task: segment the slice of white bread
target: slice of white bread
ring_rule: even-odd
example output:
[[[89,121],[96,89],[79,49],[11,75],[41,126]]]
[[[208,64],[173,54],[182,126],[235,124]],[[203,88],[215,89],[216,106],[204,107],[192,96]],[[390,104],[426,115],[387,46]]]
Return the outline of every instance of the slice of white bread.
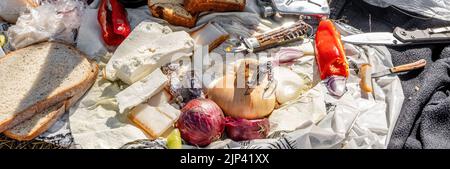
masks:
[[[86,88],[69,99],[50,107],[46,110],[42,112],[37,113],[31,118],[22,122],[19,124],[3,132],[3,134],[10,138],[21,141],[27,141],[31,140],[35,138],[46,131],[71,107],[80,99],[89,88],[91,86],[86,86]]]
[[[46,42],[31,46],[12,52],[0,59],[0,96],[0,133],[30,118],[37,113],[45,111],[50,107],[66,100],[80,93],[84,93],[85,89],[90,87],[95,81],[98,72],[98,68],[97,64],[87,59],[85,55],[71,46],[60,43],[52,42]]]
[[[149,0],[148,5],[153,16],[166,20],[169,23],[173,25],[182,26],[190,28],[194,27],[196,22],[197,17],[195,15],[191,15],[183,6],[183,0]]]
[[[239,11],[243,11],[245,8],[246,4],[246,0],[184,0],[184,6],[187,11],[192,14],[197,14],[201,12],[210,11],[218,12]]]
[[[65,111],[65,102],[62,102],[45,110],[45,111],[38,113],[31,118],[3,132],[4,135],[10,138],[21,141],[26,141],[34,139],[36,137],[50,128]]]

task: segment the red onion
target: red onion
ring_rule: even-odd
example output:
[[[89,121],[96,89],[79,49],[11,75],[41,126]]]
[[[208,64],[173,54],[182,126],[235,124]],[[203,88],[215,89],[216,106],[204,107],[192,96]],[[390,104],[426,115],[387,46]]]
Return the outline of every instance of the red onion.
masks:
[[[181,135],[183,139],[191,144],[199,146],[207,146],[212,142],[220,138],[224,130],[224,125],[225,119],[222,111],[218,105],[214,102],[208,99],[195,99],[190,101],[182,108],[182,112],[177,122],[177,126],[180,131]]]
[[[347,90],[346,85],[346,78],[342,76],[332,76],[328,78],[327,84],[326,86],[328,90],[332,95],[340,97],[340,96],[344,95]]]
[[[233,140],[238,141],[256,139],[261,139],[265,138],[268,134],[270,127],[269,120],[266,118],[253,120],[249,120],[241,118],[237,118],[227,117],[226,120],[225,124],[227,133],[227,136]]]

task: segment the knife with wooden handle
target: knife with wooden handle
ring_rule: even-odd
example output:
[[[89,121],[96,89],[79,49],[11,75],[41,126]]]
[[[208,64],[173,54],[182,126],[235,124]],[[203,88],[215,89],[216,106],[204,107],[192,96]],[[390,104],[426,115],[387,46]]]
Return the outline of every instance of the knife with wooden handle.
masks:
[[[246,38],[240,38],[241,42],[240,46],[235,47],[230,51],[235,52],[240,52],[244,51],[253,52],[257,52],[269,48],[293,42],[299,40],[303,39],[307,32],[311,30],[311,26],[303,21],[300,20],[292,24],[286,25],[280,27],[258,35],[252,37]]]
[[[426,61],[425,59],[421,59],[415,62],[398,66],[375,73],[372,74],[372,78],[376,78],[384,76],[391,74],[403,72],[409,71],[417,69],[422,68],[426,65]]]

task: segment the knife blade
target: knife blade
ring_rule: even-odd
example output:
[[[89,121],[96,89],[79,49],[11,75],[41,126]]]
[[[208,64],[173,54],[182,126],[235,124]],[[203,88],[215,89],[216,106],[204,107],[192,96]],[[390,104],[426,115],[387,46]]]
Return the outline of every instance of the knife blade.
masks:
[[[421,59],[415,62],[398,66],[388,69],[379,72],[373,73],[371,74],[372,78],[376,78],[392,74],[397,73],[409,71],[421,68],[423,68],[426,64],[427,63],[425,59]]]
[[[396,38],[395,38],[393,33],[383,32],[378,32],[376,33],[369,33],[357,34],[343,37],[342,40],[344,42],[360,45],[400,45],[404,43],[400,41]]]
[[[396,46],[416,44],[425,44],[446,43],[450,43],[450,27],[432,28],[433,29],[417,30],[409,31],[402,28],[396,27],[393,33],[385,32],[364,33],[346,36],[341,38],[343,42],[361,45],[387,45]]]

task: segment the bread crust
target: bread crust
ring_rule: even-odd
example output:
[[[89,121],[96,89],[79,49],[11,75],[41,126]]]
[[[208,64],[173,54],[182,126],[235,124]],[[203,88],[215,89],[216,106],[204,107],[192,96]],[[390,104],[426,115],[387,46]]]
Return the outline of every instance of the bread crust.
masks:
[[[150,139],[153,140],[157,138],[157,134],[153,132],[153,130],[152,129],[147,127],[143,124],[139,122],[140,121],[136,119],[134,114],[133,113],[129,113],[128,117],[130,121],[131,121],[138,126],[138,128],[142,129],[142,131],[150,136]]]
[[[58,104],[61,104],[57,109],[50,113],[53,114],[47,122],[43,125],[38,128],[35,129],[24,135],[21,135],[17,133],[15,133],[9,130],[7,130],[3,132],[7,137],[20,141],[27,141],[31,140],[35,138],[46,131],[51,127],[52,127],[55,122],[67,111],[76,103],[77,103],[82,96],[89,90],[91,86],[95,83],[96,76],[95,74],[93,78],[91,74],[89,81],[90,85],[85,86],[85,88],[80,90],[80,92],[75,94],[74,96]],[[94,67],[97,65],[93,65]]]
[[[168,10],[163,7],[156,4],[150,4],[150,0],[148,4],[148,5],[151,12],[153,16],[160,18],[165,20],[170,24],[178,26],[182,26],[190,28],[194,27],[197,19],[196,15],[192,15],[192,18],[188,18],[184,16],[179,15],[176,13],[172,11]]]
[[[22,112],[16,113],[8,118],[0,122],[0,133],[20,123],[21,122],[30,118],[37,113],[46,110],[46,109],[72,97],[79,93],[83,93],[82,91],[87,88],[88,88],[92,85],[96,78],[98,73],[98,65],[87,57],[82,52],[71,46],[63,43],[51,42],[43,42],[48,43],[64,45],[71,49],[75,50],[79,55],[79,56],[84,58],[91,63],[91,69],[85,79],[74,85],[65,89],[62,89],[61,92],[53,95],[50,95],[44,100],[37,101],[35,104],[23,110]],[[0,59],[0,60],[5,59],[14,55],[15,51],[8,54],[4,57]]]
[[[247,0],[243,0],[243,3],[237,3],[227,2],[219,0],[184,0],[184,6],[187,11],[192,14],[197,14],[201,12],[210,11],[220,12],[233,11],[242,11],[245,9],[246,1]]]
[[[24,135],[21,135],[17,133],[12,132],[11,130],[7,130],[3,132],[4,135],[10,138],[20,141],[28,141],[33,139],[38,136],[42,133],[49,129],[62,115],[65,111],[65,103],[58,106],[57,107],[57,108],[50,113],[50,119],[42,126],[38,128],[35,128],[28,133]]]

